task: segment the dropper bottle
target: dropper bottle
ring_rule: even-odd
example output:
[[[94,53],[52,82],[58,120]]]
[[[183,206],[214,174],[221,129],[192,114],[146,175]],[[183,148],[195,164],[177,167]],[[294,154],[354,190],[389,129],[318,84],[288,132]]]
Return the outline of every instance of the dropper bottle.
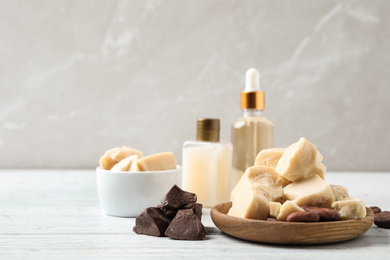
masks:
[[[247,70],[245,80],[245,89],[241,93],[241,108],[243,112],[243,116],[234,121],[231,131],[232,131],[231,135],[233,147],[233,161],[232,184],[231,189],[233,189],[247,168],[253,166],[257,155],[262,149],[273,148],[273,124],[266,118],[262,114],[265,104],[264,92],[260,90],[260,74],[256,69],[252,68]]]

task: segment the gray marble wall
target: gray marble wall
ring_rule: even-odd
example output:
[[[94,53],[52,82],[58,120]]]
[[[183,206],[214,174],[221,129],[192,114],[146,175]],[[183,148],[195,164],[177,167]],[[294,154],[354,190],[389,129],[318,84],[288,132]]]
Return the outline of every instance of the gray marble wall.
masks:
[[[95,168],[100,156],[108,148],[125,145],[140,149],[147,154],[171,150],[181,163],[181,146],[185,140],[195,138],[196,117],[217,117],[222,120],[222,139],[230,139],[230,124],[241,115],[239,96],[243,87],[245,70],[255,66],[262,73],[262,85],[266,93],[266,109],[263,113],[275,124],[275,146],[287,146],[303,136],[317,145],[329,170],[390,171],[390,1],[279,0],[275,1],[226,0],[108,1],[101,0],[77,1],[44,0],[24,1],[0,0],[0,168]]]

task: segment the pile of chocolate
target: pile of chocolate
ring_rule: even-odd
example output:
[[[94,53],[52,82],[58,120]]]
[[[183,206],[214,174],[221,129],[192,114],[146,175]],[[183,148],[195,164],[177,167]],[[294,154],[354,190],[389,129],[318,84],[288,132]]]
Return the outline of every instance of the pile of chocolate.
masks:
[[[163,236],[168,236],[175,239],[188,240],[202,240],[205,236],[205,228],[201,222],[202,208],[202,204],[196,203],[197,199],[196,194],[184,191],[175,184],[162,199],[160,204],[155,207],[146,208],[136,219],[136,224],[133,229],[134,233],[160,237]]]

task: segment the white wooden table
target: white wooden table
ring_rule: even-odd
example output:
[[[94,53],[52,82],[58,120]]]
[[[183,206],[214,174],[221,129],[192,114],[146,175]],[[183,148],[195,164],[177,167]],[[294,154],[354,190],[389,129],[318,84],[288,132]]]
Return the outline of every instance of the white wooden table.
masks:
[[[206,239],[202,241],[184,241],[139,235],[132,232],[135,218],[121,218],[106,216],[100,212],[96,189],[95,172],[91,170],[0,170],[0,259],[41,259],[120,258],[129,259],[146,258],[185,259],[200,258],[212,258],[271,259],[328,259],[390,259],[390,229],[380,229],[373,225],[367,233],[351,241],[329,245],[299,246],[268,245],[244,241],[226,235],[216,228],[209,215],[209,210],[204,209],[202,221],[206,228]],[[365,200],[368,207],[375,205],[390,211],[390,173],[373,173],[331,172],[326,174],[328,183],[344,185],[349,188],[351,196]]]

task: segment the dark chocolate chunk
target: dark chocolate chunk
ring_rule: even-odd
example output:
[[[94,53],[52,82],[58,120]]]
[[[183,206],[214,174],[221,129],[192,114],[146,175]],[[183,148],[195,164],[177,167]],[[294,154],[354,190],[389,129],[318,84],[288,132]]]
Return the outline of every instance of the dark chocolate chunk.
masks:
[[[205,236],[205,229],[203,225],[192,209],[180,209],[166,230],[164,234],[174,239],[187,240],[202,240]]]
[[[191,203],[189,204],[184,205],[179,209],[192,209],[195,214],[197,215],[200,220],[201,220],[202,212],[202,204],[198,203]]]
[[[182,206],[178,209],[169,209],[171,208],[166,209],[164,206],[160,205],[157,206],[157,208],[160,208],[165,214],[167,216],[172,220],[175,216],[177,213],[179,209],[192,209],[193,211],[198,217],[201,221],[202,211],[202,204],[198,203],[191,203]]]
[[[157,208],[161,209],[165,214],[168,217],[172,220],[175,216],[178,210],[179,209],[169,209],[169,208],[167,209],[162,206],[163,205],[158,205]]]
[[[375,214],[374,219],[374,224],[379,227],[381,228],[385,228],[390,229],[390,211],[385,211]]]
[[[175,184],[161,200],[161,206],[165,209],[178,209],[182,206],[187,204],[194,203],[198,200],[196,194],[182,190],[176,185]]]
[[[171,219],[167,217],[161,209],[152,207],[148,207],[136,218],[136,224],[133,228],[133,232],[139,234],[143,234],[153,236],[164,236],[166,230],[170,223]]]

